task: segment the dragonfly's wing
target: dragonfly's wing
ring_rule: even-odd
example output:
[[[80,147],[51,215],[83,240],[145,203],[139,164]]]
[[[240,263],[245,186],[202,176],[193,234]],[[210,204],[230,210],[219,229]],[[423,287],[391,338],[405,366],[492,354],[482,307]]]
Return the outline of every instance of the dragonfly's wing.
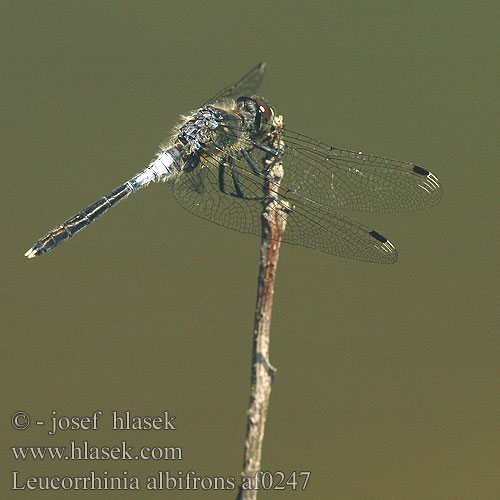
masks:
[[[219,167],[216,159],[209,157],[205,157],[200,160],[201,166],[191,172],[182,172],[174,179],[173,188],[175,198],[180,205],[190,212],[200,217],[211,221],[228,228],[242,232],[260,235],[260,214],[262,210],[262,203],[257,200],[247,200],[222,193],[219,188]],[[262,197],[262,187],[258,195],[255,184],[251,186],[252,192],[245,190],[249,197]],[[232,188],[232,184],[228,177],[229,172],[225,175],[228,188]],[[200,188],[199,180],[203,180],[203,188]]]
[[[206,189],[207,183],[206,178],[209,173],[208,169],[200,168],[195,170],[189,175],[185,176],[184,183],[184,187],[185,191],[193,191],[197,193],[197,195],[202,196]]]
[[[414,164],[333,147],[301,134],[285,129],[282,134],[285,147],[283,162],[285,173],[283,184],[294,195],[315,201],[320,204],[340,209],[379,212],[411,211],[426,208],[438,203],[442,195],[442,188],[437,177],[425,169]]]
[[[393,245],[377,232],[368,227],[338,213],[333,209],[316,204],[288,192],[288,196],[278,196],[283,209],[288,211],[286,228],[281,241],[296,245],[300,245],[347,258],[382,263],[394,263],[397,259],[397,253]],[[261,223],[262,203],[259,199],[250,200],[222,193],[220,189],[219,168],[218,161],[211,157],[204,157],[202,163],[204,189],[199,189],[200,176],[197,170],[189,173],[181,173],[176,179],[173,187],[175,197],[181,206],[195,215],[234,230],[257,235],[261,235]],[[250,171],[246,162],[241,158],[235,158],[235,165],[241,190],[247,198],[262,198],[264,178]],[[231,171],[228,167],[224,172],[223,181],[226,192],[235,192]],[[287,207],[287,201],[291,204],[291,211]]]
[[[264,75],[265,66],[265,62],[261,62],[252,69],[237,82],[223,89],[203,105],[206,106],[218,101],[228,98],[234,98],[242,96],[253,96],[261,83]]]

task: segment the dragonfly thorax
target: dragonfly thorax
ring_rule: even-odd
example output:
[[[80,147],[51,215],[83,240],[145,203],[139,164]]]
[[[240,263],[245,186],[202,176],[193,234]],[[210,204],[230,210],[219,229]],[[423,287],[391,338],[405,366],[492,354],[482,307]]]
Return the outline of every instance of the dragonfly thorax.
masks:
[[[186,149],[187,154],[196,154],[212,139],[213,133],[217,128],[222,119],[221,113],[216,109],[212,107],[206,107],[198,110],[193,118],[180,127],[178,134],[178,139]]]

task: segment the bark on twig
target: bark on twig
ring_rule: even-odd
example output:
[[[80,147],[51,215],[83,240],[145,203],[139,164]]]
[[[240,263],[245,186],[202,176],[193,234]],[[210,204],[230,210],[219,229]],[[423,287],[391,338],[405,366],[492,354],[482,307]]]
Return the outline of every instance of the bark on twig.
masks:
[[[261,456],[267,412],[273,377],[276,370],[269,361],[270,328],[273,302],[275,277],[279,253],[280,242],[286,225],[287,207],[279,199],[264,204],[262,215],[262,237],[258,286],[253,339],[252,365],[251,376],[251,390],[247,422],[242,480],[237,500],[255,500],[257,496],[257,489],[247,487],[255,486],[254,479],[261,466]],[[283,173],[283,167],[280,161],[275,163],[276,157],[270,155],[266,160],[269,165],[273,165],[268,176],[265,187],[265,195],[273,198],[277,192]],[[283,146],[279,134],[282,128],[282,116],[274,119],[274,131],[268,140],[274,148],[282,150]]]

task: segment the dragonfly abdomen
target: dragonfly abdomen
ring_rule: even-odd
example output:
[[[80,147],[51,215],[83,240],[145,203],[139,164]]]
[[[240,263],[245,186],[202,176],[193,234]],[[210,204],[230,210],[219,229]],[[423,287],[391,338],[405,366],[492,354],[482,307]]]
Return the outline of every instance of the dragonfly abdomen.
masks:
[[[48,233],[42,238],[38,240],[34,246],[25,253],[26,257],[31,258],[40,255],[49,251],[87,226],[103,214],[113,206],[130,195],[130,194],[154,181],[165,180],[176,173],[179,169],[178,165],[179,157],[179,153],[175,147],[161,152],[155,160],[144,170],[125,183],[66,221]]]
[[[134,190],[132,185],[129,180],[128,182],[115,189],[110,193],[66,221],[51,231],[37,242],[32,248],[25,253],[26,257],[31,258],[40,255],[49,251],[87,226],[117,203],[131,194]]]

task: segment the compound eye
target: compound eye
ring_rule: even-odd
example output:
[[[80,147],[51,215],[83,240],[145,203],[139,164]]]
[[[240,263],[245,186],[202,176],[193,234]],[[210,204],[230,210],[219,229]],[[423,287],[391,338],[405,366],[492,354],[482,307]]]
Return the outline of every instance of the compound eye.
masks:
[[[272,109],[267,102],[261,99],[256,99],[255,101],[257,106],[256,127],[259,132],[264,132],[270,129],[272,125],[274,117],[274,113]]]

